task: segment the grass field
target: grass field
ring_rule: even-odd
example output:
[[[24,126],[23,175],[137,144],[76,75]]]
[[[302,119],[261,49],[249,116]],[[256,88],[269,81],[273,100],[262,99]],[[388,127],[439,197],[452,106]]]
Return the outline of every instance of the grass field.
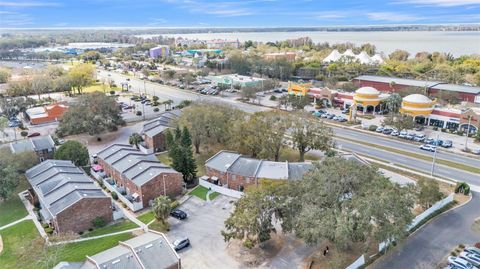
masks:
[[[129,220],[125,220],[100,228],[96,229],[90,232],[84,233],[81,237],[85,238],[90,237],[101,235],[118,232],[127,230],[135,228],[138,228],[138,225]]]
[[[4,230],[0,231],[0,234],[2,237],[4,249],[0,255],[0,268],[36,268],[34,262],[36,257],[28,257],[30,256],[23,257],[22,250],[26,248],[32,241],[40,237],[40,236],[32,220],[28,221],[24,221],[15,225]],[[25,261],[25,265],[19,266],[19,261]],[[32,260],[26,261],[25,259],[27,258]]]
[[[168,224],[167,226],[164,224],[156,220],[153,223],[148,226],[149,228],[159,232],[167,232],[169,229]]]
[[[19,197],[16,194],[9,199],[0,203],[0,226],[3,226],[7,224],[22,218],[28,215],[28,213],[25,208]]]
[[[121,88],[116,87],[110,88],[108,84],[103,85],[100,83],[96,83],[92,85],[84,88],[82,90],[83,93],[89,93],[97,91],[102,92],[108,93],[113,90],[114,91],[121,91]]]
[[[155,219],[154,213],[153,211],[149,211],[149,212],[143,214],[138,217],[137,218],[137,219],[146,224],[147,224],[151,221]]]
[[[190,193],[190,195],[193,195],[203,200],[206,200],[206,195],[208,191],[208,189],[202,186],[196,186]],[[212,200],[218,197],[219,193],[213,192],[215,193],[210,194],[210,200]]]

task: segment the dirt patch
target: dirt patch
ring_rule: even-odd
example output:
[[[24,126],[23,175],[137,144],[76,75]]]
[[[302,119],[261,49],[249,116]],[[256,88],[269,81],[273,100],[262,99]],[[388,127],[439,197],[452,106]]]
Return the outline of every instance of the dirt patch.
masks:
[[[363,243],[359,243],[352,245],[350,249],[345,251],[338,250],[332,244],[324,243],[319,245],[318,249],[310,256],[305,259],[304,265],[301,269],[330,269],[345,268],[359,258],[364,252]],[[369,253],[366,254],[369,256],[375,254],[378,250],[378,243],[372,243],[370,249]],[[329,249],[328,253],[324,256],[324,251],[328,245]]]
[[[458,193],[454,195],[454,201],[456,201],[458,205],[461,205],[469,201],[470,200],[470,196],[468,195],[466,195]]]
[[[276,234],[272,234],[272,238],[259,246],[249,249],[244,247],[241,241],[237,240],[231,241],[228,246],[227,249],[228,254],[236,260],[246,266],[251,267],[257,267],[264,263],[268,259],[275,257],[285,244],[285,241],[283,237]]]

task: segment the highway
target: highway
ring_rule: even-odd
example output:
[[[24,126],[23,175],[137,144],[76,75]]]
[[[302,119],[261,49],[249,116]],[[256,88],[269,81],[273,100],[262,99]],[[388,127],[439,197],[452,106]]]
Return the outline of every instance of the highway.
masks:
[[[342,147],[343,150],[355,152],[363,155],[367,155],[395,164],[401,165],[418,171],[430,174],[431,168],[431,162],[390,152],[376,147],[350,142],[348,139],[360,141],[410,152],[427,156],[432,156],[432,153],[419,150],[417,145],[380,137],[379,135],[365,133],[345,128],[333,127],[333,130],[336,136],[347,139],[337,139],[336,144]],[[203,100],[230,105],[241,110],[251,113],[268,110],[269,108],[244,103],[229,99],[216,96],[207,96],[162,85],[146,81],[112,72],[103,71],[99,71],[98,78],[105,78],[109,77],[113,79],[118,86],[122,82],[126,82],[126,78],[130,78],[131,91],[141,93],[154,94],[162,99],[172,99],[176,105],[183,100],[191,100],[198,101]],[[480,175],[437,164],[435,170],[435,175],[441,177],[463,181],[480,187]],[[437,158],[459,163],[476,167],[480,167],[480,160],[439,150],[437,153]]]

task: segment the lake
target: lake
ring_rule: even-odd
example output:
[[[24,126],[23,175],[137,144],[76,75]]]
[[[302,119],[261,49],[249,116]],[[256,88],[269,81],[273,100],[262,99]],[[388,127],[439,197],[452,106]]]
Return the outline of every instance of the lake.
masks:
[[[176,37],[182,37],[192,39],[210,40],[213,39],[237,39],[242,42],[249,40],[264,42],[272,42],[309,36],[316,43],[323,42],[327,42],[331,44],[350,42],[359,45],[366,43],[371,43],[375,45],[378,51],[388,54],[397,49],[405,50],[413,55],[421,51],[450,53],[457,57],[463,55],[476,54],[480,54],[480,32],[440,31],[417,31],[401,32],[397,31],[387,32],[378,31],[368,32],[329,32],[314,31],[310,32],[251,32],[209,33],[187,34],[165,34],[165,36]],[[142,37],[147,37],[153,35],[142,35]]]

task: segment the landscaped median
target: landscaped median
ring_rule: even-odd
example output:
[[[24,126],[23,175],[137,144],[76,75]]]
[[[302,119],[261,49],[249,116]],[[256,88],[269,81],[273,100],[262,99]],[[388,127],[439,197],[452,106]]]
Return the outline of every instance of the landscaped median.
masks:
[[[347,138],[340,136],[336,136],[337,139],[344,140],[354,143],[384,150],[389,152],[407,156],[421,160],[432,162],[433,158],[429,156],[417,153],[402,150],[390,147],[383,146],[367,142]],[[461,170],[464,170],[473,173],[480,173],[480,168],[467,165],[442,159],[436,158],[436,163]]]

